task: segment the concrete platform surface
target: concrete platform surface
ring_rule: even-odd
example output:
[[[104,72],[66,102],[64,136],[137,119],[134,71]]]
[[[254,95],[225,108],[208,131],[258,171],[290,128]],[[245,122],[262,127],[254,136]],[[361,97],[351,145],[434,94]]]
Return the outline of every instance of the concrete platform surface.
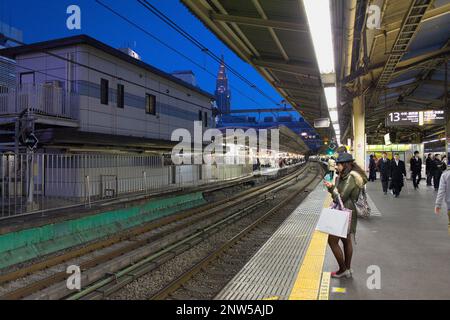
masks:
[[[403,189],[399,198],[394,198],[390,193],[383,195],[380,179],[368,184],[368,193],[381,214],[366,221],[359,219],[352,265],[354,272],[352,279],[332,279],[330,286],[330,299],[341,300],[358,299],[450,299],[450,239],[448,227],[448,219],[446,211],[440,216],[434,215],[434,202],[437,194],[432,187],[426,187],[422,180],[420,190],[414,190],[411,181],[407,180],[407,188]],[[330,250],[327,245],[327,250],[324,271],[334,271],[338,269],[337,264]],[[377,266],[380,276],[377,284]],[[368,289],[367,282],[371,285],[372,289]],[[379,283],[380,289],[375,287]]]

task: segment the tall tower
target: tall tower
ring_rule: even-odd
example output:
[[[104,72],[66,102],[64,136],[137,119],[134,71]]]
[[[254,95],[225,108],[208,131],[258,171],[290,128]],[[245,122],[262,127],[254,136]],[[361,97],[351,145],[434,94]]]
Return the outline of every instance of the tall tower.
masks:
[[[230,112],[231,92],[229,88],[228,80],[225,67],[223,55],[222,56],[221,63],[219,69],[218,76],[216,82],[216,88],[215,92],[216,102],[220,112],[223,114],[229,114]]]

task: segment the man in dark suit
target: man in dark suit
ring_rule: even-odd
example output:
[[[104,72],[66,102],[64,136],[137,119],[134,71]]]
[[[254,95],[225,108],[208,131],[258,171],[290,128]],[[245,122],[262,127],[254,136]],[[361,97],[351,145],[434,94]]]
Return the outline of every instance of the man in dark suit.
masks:
[[[427,181],[427,186],[431,186],[432,185],[431,181],[432,177],[431,170],[433,159],[431,153],[429,153],[426,159],[425,164],[426,162],[426,168],[425,166],[426,172],[426,177],[427,175],[426,183]]]
[[[431,170],[430,170],[433,177],[433,180],[435,191],[438,191],[440,180],[440,178],[442,174],[446,169],[446,165],[440,160],[440,156],[439,154],[435,154],[434,159],[432,162],[431,166]]]
[[[391,180],[393,192],[395,197],[398,198],[400,194],[402,188],[404,184],[403,181],[405,175],[406,178],[406,172],[405,165],[403,161],[399,159],[399,155],[397,152],[394,156],[394,160],[392,160],[391,165]]]
[[[384,194],[387,194],[388,186],[390,175],[390,161],[387,157],[387,153],[383,151],[382,156],[382,157],[378,162],[378,169],[380,173],[381,183],[382,181],[382,186]]]
[[[419,156],[419,152],[415,151],[413,156],[410,161],[410,169],[412,174],[411,174],[413,182],[414,188],[416,190],[418,189],[420,180],[421,180],[422,161]]]

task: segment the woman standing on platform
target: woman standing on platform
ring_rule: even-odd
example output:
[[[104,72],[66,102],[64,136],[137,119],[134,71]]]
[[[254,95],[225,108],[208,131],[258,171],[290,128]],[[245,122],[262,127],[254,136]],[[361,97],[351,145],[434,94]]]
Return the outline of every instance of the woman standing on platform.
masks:
[[[362,169],[355,163],[351,154],[343,153],[336,159],[338,175],[336,182],[336,186],[329,182],[325,181],[323,182],[332,196],[334,202],[338,202],[339,195],[345,207],[352,210],[352,216],[349,234],[346,238],[340,238],[329,234],[328,243],[339,265],[339,270],[331,274],[332,277],[337,278],[345,277],[350,278],[352,275],[351,262],[353,251],[351,235],[356,233],[357,217],[355,202],[357,201],[360,191],[368,181],[368,179],[363,169]],[[340,240],[343,244],[344,251],[343,253],[339,243]]]

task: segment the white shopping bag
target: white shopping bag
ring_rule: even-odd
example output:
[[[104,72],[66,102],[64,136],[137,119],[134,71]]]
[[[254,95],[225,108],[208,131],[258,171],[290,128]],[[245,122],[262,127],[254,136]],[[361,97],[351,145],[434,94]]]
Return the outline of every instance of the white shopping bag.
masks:
[[[351,212],[345,211],[329,208],[323,208],[318,221],[316,228],[316,230],[343,238],[347,238],[349,227],[349,222],[351,218]]]

